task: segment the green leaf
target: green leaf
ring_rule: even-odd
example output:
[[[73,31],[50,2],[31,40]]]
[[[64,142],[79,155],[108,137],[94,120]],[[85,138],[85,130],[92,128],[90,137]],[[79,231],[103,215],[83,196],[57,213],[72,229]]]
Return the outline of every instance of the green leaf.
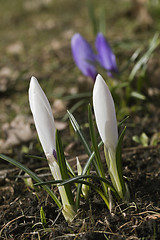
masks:
[[[59,186],[69,183],[71,183],[77,180],[82,179],[86,179],[88,178],[97,180],[102,181],[107,184],[108,187],[114,192],[115,192],[115,189],[114,188],[109,181],[105,178],[100,177],[96,175],[78,175],[80,176],[76,176],[70,179],[65,180],[58,184]]]
[[[136,135],[132,137],[133,141],[137,142],[135,143],[140,143],[141,144],[145,147],[148,146],[149,140],[148,135],[147,137],[146,133],[143,132],[140,136],[139,138],[137,135]]]
[[[158,46],[160,43],[159,39],[159,35],[160,34],[156,33],[151,41],[149,45],[149,48],[148,49],[135,65],[132,70],[129,77],[129,81],[132,81],[134,78],[136,74],[142,67],[146,65],[153,52]]]
[[[95,157],[95,152],[93,151],[86,163],[83,169],[82,173],[83,175],[87,173],[87,171]],[[101,148],[103,145],[103,141],[102,141],[98,144],[98,148]]]
[[[109,203],[108,199],[101,189],[99,188],[95,185],[89,182],[81,180],[76,180],[76,182],[82,184],[80,185],[84,184],[89,186],[95,190],[102,198],[106,204],[109,210],[110,206],[109,208]]]
[[[93,121],[91,107],[89,103],[88,108],[88,117],[89,125],[90,135],[92,143],[93,149],[95,153],[96,165],[95,164],[96,168],[96,172],[97,171],[99,176],[104,176],[105,174],[104,175],[104,170],[102,164],[100,155],[98,147],[97,138],[95,132]]]
[[[93,161],[94,161],[94,165],[98,172],[98,168],[97,164],[94,159],[95,157],[95,152],[92,152],[89,147],[87,142],[81,130],[79,125],[71,112],[70,114],[70,111],[67,111],[68,113],[69,118],[74,130],[75,130],[75,131],[80,139],[80,140],[82,143],[89,157],[89,158],[86,163],[83,169],[82,175],[86,174],[92,162]],[[76,206],[78,210],[80,200],[80,196],[82,184],[79,184],[77,188],[76,201]],[[99,147],[101,147],[103,144],[102,140],[98,146]]]
[[[92,0],[87,0],[87,4],[89,17],[92,25],[93,33],[95,36],[98,32],[97,19],[96,18],[92,2]]]
[[[86,163],[83,169],[82,174],[83,175],[85,175],[87,172],[92,162],[93,161],[94,161],[95,156],[95,152],[92,152],[92,153]],[[76,205],[77,209],[79,208],[80,198],[80,196],[82,184],[79,184],[77,188],[76,201]],[[98,146],[100,148],[103,144],[103,142],[101,141]],[[95,166],[95,161],[94,164]]]
[[[46,225],[46,221],[45,214],[43,208],[44,207],[41,207],[40,212],[41,222],[43,226]]]
[[[13,159],[2,154],[0,154],[0,158],[6,161],[19,168],[25,172],[33,179],[38,183],[42,182],[41,180],[36,174],[26,167],[19,162]],[[60,202],[56,196],[51,190],[48,186],[44,185],[42,186],[44,190],[48,193],[55,202],[60,209],[62,206]]]
[[[142,94],[138,92],[134,91],[132,91],[131,94],[131,96],[137,99],[144,100],[146,100],[146,97]]]
[[[91,141],[92,141],[93,149],[95,153],[96,164],[94,164],[94,165],[96,169],[96,171],[98,175],[99,176],[103,178],[105,178],[104,168],[103,167],[99,151],[98,147],[97,138],[95,132],[93,121],[91,107],[89,103],[88,108],[88,115],[89,125]],[[107,197],[108,193],[108,189],[105,183],[103,182],[102,181],[102,186],[104,191]]]
[[[68,113],[69,119],[73,127],[73,128],[77,134],[86,151],[89,157],[91,154],[93,157],[88,161],[87,162],[87,166],[86,164],[85,171],[86,169],[85,174],[88,171],[89,174],[89,168],[92,161],[94,157],[95,156],[93,156],[91,151],[85,138],[81,130],[79,125],[71,112],[70,114],[70,111],[67,111]],[[76,196],[76,205],[77,209],[79,208],[80,198],[80,196],[82,184],[78,184]]]
[[[68,170],[69,175],[74,176],[75,176],[75,174],[72,168],[66,159],[66,163]]]
[[[140,49],[139,47],[132,55],[130,59],[131,62],[134,62],[138,57],[142,51],[141,47]]]
[[[77,102],[70,108],[70,112],[72,113],[86,102],[86,99],[83,99]],[[68,114],[67,114],[63,117],[63,121],[66,121],[68,117]]]
[[[62,179],[66,179],[70,176],[68,176],[68,172],[65,158],[63,149],[61,140],[59,134],[58,130],[56,130],[56,150],[58,163],[60,170],[62,178]]]
[[[122,171],[122,161],[121,154],[122,144],[126,129],[126,127],[125,127],[122,132],[119,138],[116,151],[116,161],[117,169],[118,173],[122,188],[123,196],[125,196],[125,192],[126,190],[124,181]]]
[[[108,186],[114,193],[115,195],[116,193],[113,187],[106,179],[98,177],[99,176],[91,175],[83,175],[85,176],[81,176],[75,177],[71,179],[66,180],[66,181],[61,180],[42,182],[34,185],[52,184],[56,184],[55,183],[57,184],[59,181],[60,185],[63,185],[68,183],[68,182],[72,183],[70,182],[78,183],[82,185],[83,184],[87,185],[94,189],[102,198],[105,202],[108,208],[109,208],[109,204],[108,199],[105,195],[100,188],[99,188],[94,184],[91,183],[87,181],[81,180],[82,179],[90,178],[102,181],[104,181]]]
[[[137,143],[140,143],[140,138],[136,135],[135,134],[132,138],[133,141]]]
[[[106,23],[106,9],[104,8],[102,8],[100,13],[99,20],[99,32],[103,33],[105,36],[107,28]]]
[[[83,134],[82,133],[82,132],[78,123],[71,112],[67,110],[68,116],[71,123],[73,127],[73,128],[77,134],[80,139],[80,140],[82,143],[88,155],[90,156],[92,152],[91,151],[85,138]]]
[[[112,184],[105,178],[100,177],[96,175],[78,175],[80,176],[76,176],[65,180],[55,180],[47,181],[39,183],[34,184],[35,186],[47,184],[55,184],[59,186],[65,185],[69,183],[74,183],[78,181],[76,180],[91,178],[89,179],[94,179],[96,180],[105,182],[110,189],[115,193],[115,190]]]
[[[65,180],[63,179],[67,179],[69,178],[68,171],[65,158],[62,144],[59,134],[58,130],[56,130],[56,150],[58,163],[60,170],[62,179]],[[71,188],[69,184],[68,184],[64,186],[66,193],[67,196],[70,204],[73,205],[74,205],[74,202],[72,193]]]
[[[118,127],[120,127],[129,117],[130,116],[126,116],[122,121],[118,123]]]
[[[149,142],[149,139],[147,135],[145,135],[147,134],[143,132],[140,137],[140,141],[144,147],[147,147]]]
[[[81,183],[84,184],[85,184],[91,187],[92,188],[101,196],[108,208],[109,210],[110,208],[108,199],[102,191],[102,190],[93,184],[92,183],[81,180]]]

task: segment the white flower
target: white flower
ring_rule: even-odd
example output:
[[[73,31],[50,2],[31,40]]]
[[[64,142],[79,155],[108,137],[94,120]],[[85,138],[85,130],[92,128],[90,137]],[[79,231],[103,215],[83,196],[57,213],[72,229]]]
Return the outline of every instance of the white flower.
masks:
[[[118,139],[118,135],[117,122],[116,117],[115,108],[112,96],[107,85],[101,76],[101,75],[98,74],[94,85],[93,94],[93,104],[96,121],[97,127],[102,140],[104,144],[107,149],[110,148],[115,150],[117,145]]]
[[[30,106],[38,135],[43,149],[48,160],[49,165],[53,176],[55,180],[61,179],[61,175],[59,167],[57,162],[55,158],[56,147],[55,140],[55,131],[56,131],[53,114],[52,115],[52,110],[48,100],[40,85],[35,77],[32,77],[30,82],[29,93],[29,100]]]
[[[53,151],[56,149],[55,138],[55,132],[56,130],[53,116],[51,107],[46,96],[35,77],[32,77],[30,82],[29,93],[29,100],[30,106],[33,116],[37,132],[44,151],[46,155],[53,155]]]
[[[38,135],[42,146],[46,156],[50,168],[53,176],[55,180],[61,180],[62,178],[59,166],[57,161],[56,160],[56,151],[55,134],[56,130],[53,116],[51,107],[46,96],[35,77],[32,77],[30,82],[29,93],[29,100],[30,106]],[[71,221],[75,215],[74,205],[73,207],[71,202],[71,205],[66,192],[64,186],[60,186],[58,187],[61,197],[63,206],[63,210],[62,211],[66,221]]]
[[[116,151],[118,140],[118,132],[115,108],[112,96],[107,85],[103,79],[99,74],[96,79],[93,91],[93,104],[96,121],[97,127],[100,135],[105,147],[104,148],[106,160],[111,180],[116,190],[121,198],[123,198],[122,186],[118,171],[116,159]]]

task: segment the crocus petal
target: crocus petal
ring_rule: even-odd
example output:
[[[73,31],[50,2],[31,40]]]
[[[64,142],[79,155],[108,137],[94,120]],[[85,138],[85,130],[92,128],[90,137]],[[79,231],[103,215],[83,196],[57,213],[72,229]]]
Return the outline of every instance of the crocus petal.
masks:
[[[51,107],[46,96],[35,77],[32,77],[30,82],[29,93],[29,100],[30,106],[33,116],[36,128],[41,144],[46,155],[53,155],[53,151],[56,149],[55,138],[55,125]]]
[[[103,35],[102,33],[98,33],[96,39],[96,43],[95,43],[98,54],[97,60],[99,61],[100,65],[108,71],[108,73],[107,73],[110,77],[112,76],[112,72],[118,72],[118,70],[116,62],[116,58],[111,48],[106,39]]]
[[[101,76],[102,75],[98,75],[95,82],[93,92],[93,104],[96,121],[97,127],[102,140],[104,143],[107,149],[110,148],[114,150],[115,150],[117,145],[118,139],[118,135],[117,122],[116,117],[115,108],[112,96],[107,85]]]
[[[97,73],[97,71],[94,65],[96,61],[96,58],[94,53],[91,47],[87,41],[78,33],[72,36],[71,43],[72,54],[75,62],[78,67],[85,76],[88,76],[95,80]]]

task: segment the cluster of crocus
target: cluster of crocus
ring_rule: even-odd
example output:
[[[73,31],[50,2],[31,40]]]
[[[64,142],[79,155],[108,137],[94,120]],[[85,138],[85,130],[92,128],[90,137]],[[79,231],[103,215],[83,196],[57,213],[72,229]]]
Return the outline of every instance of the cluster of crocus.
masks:
[[[121,162],[121,157],[120,149],[121,139],[118,139],[118,132],[116,116],[114,103],[111,94],[107,85],[101,76],[98,74],[94,85],[93,92],[93,106],[98,130],[104,144],[104,150],[109,173],[112,183],[113,187],[107,183],[107,186],[102,180],[102,187],[104,191],[104,194],[102,194],[106,200],[108,207],[108,186],[113,189],[117,196],[121,198],[125,198],[126,192],[126,186],[122,175]],[[65,156],[62,149],[62,152],[57,142],[58,135],[56,134],[56,130],[53,116],[51,107],[46,96],[35,77],[32,77],[30,82],[29,95],[29,100],[30,106],[38,135],[49,165],[52,174],[55,180],[63,182],[69,179],[68,171],[65,158],[62,159],[61,155]],[[65,185],[58,185],[59,192],[61,197],[63,209],[62,211],[66,221],[72,221],[76,213],[77,206],[71,189],[71,185],[67,184]],[[105,179],[105,174],[99,155],[97,159],[98,159],[96,166],[97,177],[101,179]],[[77,163],[78,175],[81,175],[85,177],[79,162],[77,158]],[[85,198],[87,197],[86,190],[88,186],[82,185],[82,192]],[[89,125],[92,126],[91,114],[89,114]],[[95,155],[98,148],[94,147]],[[92,141],[94,141],[94,137],[91,137]],[[90,183],[84,182],[85,185]],[[95,146],[94,142],[92,146]],[[93,129],[92,127],[89,129]]]
[[[90,77],[94,80],[95,80],[98,73],[97,70],[96,65],[98,64],[107,71],[107,75],[112,78],[112,73],[117,73],[118,71],[117,65],[116,62],[116,58],[109,44],[106,39],[102,33],[98,33],[96,37],[95,45],[97,52],[97,54],[94,53],[91,46],[90,45],[79,33],[75,33],[77,34],[74,34],[71,40],[71,44],[72,54],[75,62],[78,67],[84,75]]]
[[[108,208],[111,210],[110,204],[111,200],[110,195],[111,190],[118,199],[128,199],[129,195],[128,189],[122,174],[121,151],[121,146],[125,130],[124,128],[118,139],[118,132],[114,101],[107,85],[101,76],[98,74],[96,78],[93,90],[93,106],[97,127],[102,140],[100,144],[97,143],[97,138],[94,129],[94,125],[91,107],[89,104],[88,113],[89,126],[93,152],[92,151],[84,137],[82,132],[78,124],[72,114],[68,111],[70,121],[74,129],[78,134],[82,142],[89,157],[82,170],[82,167],[77,157],[77,166],[78,174],[77,176],[65,158],[62,144],[57,130],[56,129],[51,107],[46,96],[35,77],[31,78],[29,90],[29,102],[35,125],[40,141],[48,162],[54,181],[46,182],[42,182],[40,178],[29,169],[25,167],[17,161],[0,154],[0,158],[1,158],[13,164],[21,169],[31,176],[36,181],[38,185],[42,185],[44,189],[48,192],[59,208],[62,208],[62,212],[67,222],[71,222],[75,216],[78,208],[79,208],[80,198],[82,195],[87,200],[90,188],[94,189],[102,198],[105,202]],[[99,148],[103,142],[104,144],[104,151],[111,181],[111,183],[106,179],[105,172],[101,159],[99,151]],[[52,183],[57,185],[61,199],[61,202],[47,185]],[[99,181],[102,187],[100,188],[94,185],[89,179],[94,179]],[[94,175],[90,174],[90,169],[92,162],[96,172]],[[75,183],[76,193],[72,191],[72,184]]]

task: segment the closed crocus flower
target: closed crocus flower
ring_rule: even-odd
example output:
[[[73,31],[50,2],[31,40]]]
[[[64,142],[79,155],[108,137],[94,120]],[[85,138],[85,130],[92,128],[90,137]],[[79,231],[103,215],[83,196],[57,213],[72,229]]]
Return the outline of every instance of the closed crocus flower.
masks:
[[[29,95],[29,100],[30,106],[33,116],[37,132],[42,146],[46,156],[51,155],[53,155],[53,151],[54,153],[56,149],[55,138],[55,132],[56,130],[52,110],[47,98],[35,77],[32,77],[30,82]]]
[[[38,135],[41,144],[44,151],[50,167],[53,176],[56,180],[61,178],[59,167],[56,160],[56,152],[55,133],[56,129],[55,127],[54,118],[53,116],[51,107],[46,96],[35,77],[32,77],[30,82],[29,93],[29,98],[30,108],[32,112],[35,125]]]
[[[98,33],[96,39],[96,43],[95,43],[98,54],[97,59],[100,64],[103,68],[107,70],[107,73],[109,77],[112,77],[112,72],[118,73],[118,70],[116,62],[116,58],[113,52],[105,37],[104,37],[102,33]]]
[[[78,67],[84,75],[90,77],[94,80],[95,80],[97,73],[97,71],[94,65],[96,62],[96,57],[91,47],[87,41],[78,33],[77,33],[75,34],[74,34],[71,40],[71,44],[72,54],[75,62]]]
[[[46,96],[35,77],[32,77],[30,82],[29,93],[29,100],[30,106],[38,135],[40,141],[46,156],[52,174],[55,180],[60,180],[62,179],[60,169],[56,159],[57,158],[56,151],[55,134],[56,130],[53,116],[51,107]],[[71,221],[75,215],[74,206],[72,206],[73,200],[71,204],[70,203],[64,187],[63,186],[59,186],[58,188],[61,196],[63,207],[63,211],[62,211],[66,221]]]
[[[104,148],[106,160],[110,176],[113,184],[117,192],[121,198],[123,198],[123,194],[121,180],[119,176],[118,171],[116,159],[116,151],[118,140],[118,133],[116,116],[114,103],[111,94],[107,85],[101,76],[100,77],[99,73],[96,79],[93,91],[93,104],[96,122],[99,133],[104,144]]]
[[[111,147],[115,150],[117,145],[118,139],[118,135],[117,122],[116,117],[115,108],[112,96],[107,85],[101,76],[102,75],[98,75],[95,82],[93,92],[93,104],[96,121],[99,133],[103,142],[106,147],[107,148]]]

